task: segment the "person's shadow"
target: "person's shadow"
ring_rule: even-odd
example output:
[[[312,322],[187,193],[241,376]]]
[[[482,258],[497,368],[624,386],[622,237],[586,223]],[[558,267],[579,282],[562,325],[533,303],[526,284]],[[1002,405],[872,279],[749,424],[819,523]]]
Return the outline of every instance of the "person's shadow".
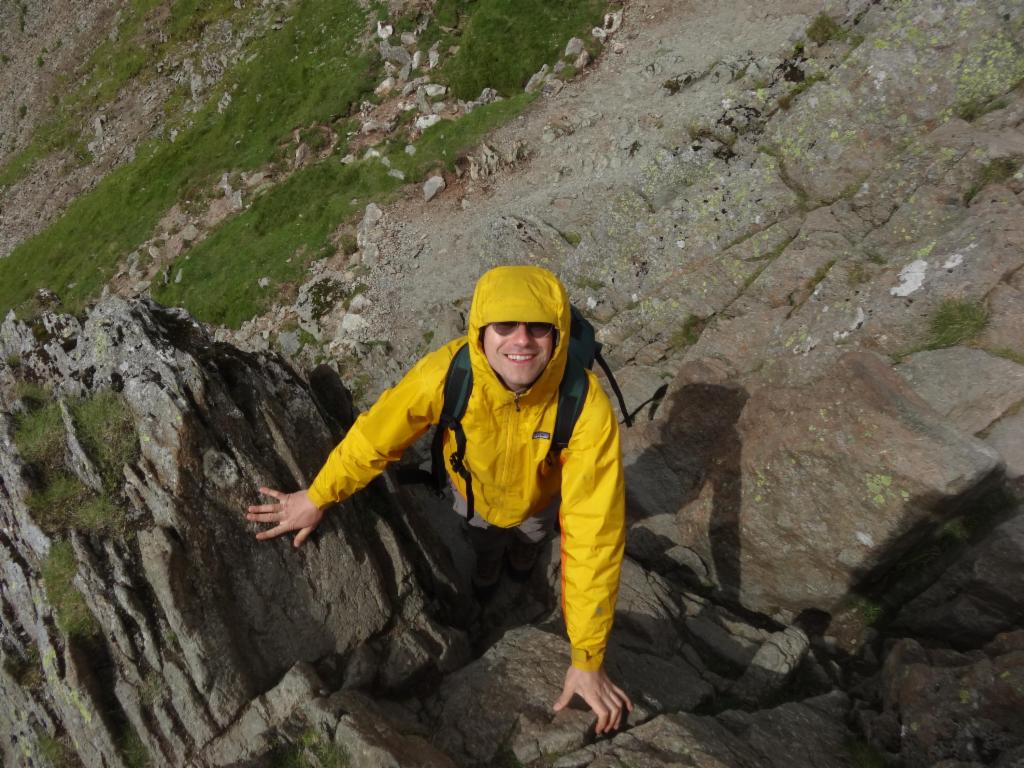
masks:
[[[626,543],[632,555],[668,576],[671,572],[696,585],[714,584],[713,590],[732,603],[739,597],[741,582],[740,512],[742,499],[741,439],[736,425],[749,395],[744,388],[728,383],[685,383],[667,395],[665,404],[670,412],[643,427],[648,444],[626,470],[630,529]],[[670,538],[634,524],[656,515],[671,515],[682,529],[679,537]],[[702,559],[707,573],[696,572],[701,568],[689,569],[664,556],[683,541]],[[684,520],[677,512],[702,496],[710,497],[710,504],[694,504]]]

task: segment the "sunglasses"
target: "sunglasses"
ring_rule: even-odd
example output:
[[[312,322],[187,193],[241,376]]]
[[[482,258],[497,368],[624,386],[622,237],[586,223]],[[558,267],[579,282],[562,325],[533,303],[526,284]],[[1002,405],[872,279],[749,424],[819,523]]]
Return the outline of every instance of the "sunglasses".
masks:
[[[525,325],[528,333],[532,337],[536,339],[544,338],[552,334],[556,328],[552,323],[538,322],[504,321],[502,322],[494,322],[487,324],[500,336],[508,336],[514,333],[520,325]]]

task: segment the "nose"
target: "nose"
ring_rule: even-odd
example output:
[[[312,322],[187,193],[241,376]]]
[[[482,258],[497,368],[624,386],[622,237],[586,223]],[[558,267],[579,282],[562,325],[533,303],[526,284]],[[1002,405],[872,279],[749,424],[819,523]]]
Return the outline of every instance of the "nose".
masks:
[[[519,344],[527,344],[533,342],[533,337],[528,333],[526,322],[519,322],[517,325],[515,330],[511,336],[512,340]]]

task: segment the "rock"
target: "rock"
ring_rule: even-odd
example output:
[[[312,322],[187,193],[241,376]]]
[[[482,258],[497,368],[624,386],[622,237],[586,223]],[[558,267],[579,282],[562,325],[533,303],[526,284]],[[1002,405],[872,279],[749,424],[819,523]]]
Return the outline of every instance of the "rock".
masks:
[[[404,46],[412,46],[416,44],[417,39],[416,35],[412,32],[406,32],[401,33],[401,41]]]
[[[444,96],[447,92],[447,87],[440,84],[425,84],[423,89],[427,97],[434,99]]]
[[[438,674],[436,664],[457,664],[467,653],[461,634],[433,620],[421,579],[438,577],[415,573],[408,542],[431,561],[428,571],[451,574],[451,566],[435,558],[417,520],[405,518],[386,496],[370,489],[346,504],[364,508],[354,514],[331,515],[298,554],[287,541],[255,542],[255,527],[237,511],[258,496],[258,486],[295,487],[308,483],[344,429],[334,415],[345,411],[318,375],[307,384],[278,356],[249,354],[217,342],[183,311],[112,297],[98,303],[80,324],[75,318],[43,313],[36,330],[9,317],[0,328],[4,358],[17,348],[23,372],[72,397],[119,390],[138,450],[116,473],[121,479],[111,503],[124,507],[126,538],[80,530],[70,535],[78,587],[99,628],[88,650],[60,634],[40,578],[41,562],[53,542],[34,522],[23,500],[30,494],[22,461],[9,436],[10,391],[0,385],[0,516],[3,525],[0,596],[5,628],[4,659],[28,642],[39,649],[46,684],[9,696],[8,672],[0,674],[3,700],[23,703],[22,715],[3,707],[0,723],[14,717],[10,733],[43,721],[51,731],[72,734],[87,765],[116,765],[121,760],[109,722],[93,715],[101,710],[135,728],[155,763],[181,766],[207,748],[212,763],[247,762],[317,685],[302,671],[286,674],[301,661],[339,658],[375,637],[384,661],[409,644],[407,633],[432,650],[413,665],[388,669],[389,685],[403,686],[402,669],[415,676]],[[109,670],[109,677],[96,677],[97,665]],[[87,456],[91,443],[79,441]]]
[[[195,225],[190,223],[186,225],[180,233],[182,238],[186,242],[192,242],[198,239],[200,233],[198,229]]]
[[[914,353],[896,367],[896,371],[906,378],[917,393],[958,428],[969,434],[979,434],[992,426],[1006,413],[1024,400],[1024,365],[967,346]]]
[[[396,86],[396,81],[394,77],[386,77],[375,89],[374,93],[379,96],[385,95],[391,92]]]
[[[999,636],[981,652],[962,654],[941,649],[927,650],[913,639],[899,640],[886,657],[882,675],[884,712],[893,714],[900,725],[900,757],[905,765],[914,768],[937,765],[943,760],[982,761],[986,764],[1013,765],[999,762],[1000,757],[1021,749],[1024,744],[1024,722],[1020,717],[1024,702],[1024,631],[1019,630]]]
[[[578,70],[582,70],[591,63],[591,56],[588,51],[584,50],[579,55],[573,62],[573,66]]]
[[[797,627],[789,627],[784,630],[775,633],[765,641],[755,654],[748,667],[730,692],[742,701],[756,703],[768,701],[785,687],[800,664],[806,656],[810,646],[809,637]]]
[[[357,246],[362,249],[369,243],[377,241],[382,233],[381,226],[384,219],[384,214],[382,209],[376,204],[371,202],[366,206],[363,217],[357,227],[356,234]]]
[[[682,368],[654,422],[634,429],[624,445],[629,486],[645,490],[633,503],[647,514],[676,514],[680,529],[673,542],[696,552],[709,569],[709,578],[749,608],[790,618],[807,609],[833,611],[863,573],[882,574],[929,535],[930,528],[960,511],[968,500],[990,487],[1000,460],[993,450],[948,425],[875,355],[849,352],[818,380],[799,387],[761,386],[749,392],[730,383],[728,372],[694,362]],[[777,568],[780,557],[800,568]]]
[[[270,279],[266,277],[261,277],[258,281],[259,288],[264,289],[270,286]]]
[[[607,35],[614,35],[619,29],[622,22],[623,12],[619,10],[610,13],[606,13],[603,20],[603,28]]]
[[[620,41],[616,41],[612,47],[612,52],[615,54],[620,55],[624,53],[626,49],[624,44]]]
[[[520,754],[529,759],[540,755],[540,743],[555,744],[563,752],[582,745],[592,714],[568,708],[557,715],[551,712],[551,703],[557,699],[568,662],[568,646],[565,639],[534,628],[524,627],[509,631],[479,659],[445,679],[430,707],[437,715],[436,744],[462,764],[492,764],[506,736],[514,729],[520,736],[512,736]],[[489,702],[485,708],[479,702]]]
[[[524,89],[527,92],[533,92],[540,88],[544,83],[549,72],[549,66],[545,63],[540,70],[530,77]]]
[[[382,40],[387,40],[393,33],[393,26],[382,22],[378,20],[376,31],[378,37]]]
[[[432,126],[435,125],[441,121],[441,117],[436,114],[428,114],[415,118],[414,125],[417,131],[423,131]]]
[[[443,177],[439,176],[432,176],[423,184],[423,190],[424,200],[428,202],[432,200],[437,194],[445,189],[446,185]]]
[[[403,68],[411,66],[411,57],[407,50],[400,46],[394,46],[390,45],[385,41],[381,41],[380,46],[381,57],[386,61],[390,62],[401,68]],[[399,79],[407,79],[408,73]]]
[[[711,717],[683,713],[663,715],[604,742],[597,742],[589,748],[595,758],[593,765],[642,765],[651,768],[668,768],[681,765],[740,768],[844,768],[850,765],[846,745],[851,736],[842,722],[850,703],[842,693],[835,693],[752,713],[733,710]]]
[[[439,65],[440,59],[440,55],[436,48],[432,47],[428,53],[428,69],[435,69]]]
[[[574,36],[568,41],[563,54],[565,58],[571,58],[578,57],[585,49],[585,45],[583,40]]]
[[[417,50],[412,54],[411,67],[412,70],[417,70],[421,68],[423,64],[423,51]]]
[[[341,330],[346,334],[352,334],[357,333],[367,327],[368,324],[365,318],[359,315],[350,313],[344,316],[341,323]]]
[[[943,572],[935,582],[918,596],[903,606],[893,623],[893,628],[897,631],[947,642],[960,649],[975,648],[991,640],[994,635],[1020,626],[1024,620],[1024,509],[1018,509],[1014,517],[998,526],[959,558],[956,563]]]

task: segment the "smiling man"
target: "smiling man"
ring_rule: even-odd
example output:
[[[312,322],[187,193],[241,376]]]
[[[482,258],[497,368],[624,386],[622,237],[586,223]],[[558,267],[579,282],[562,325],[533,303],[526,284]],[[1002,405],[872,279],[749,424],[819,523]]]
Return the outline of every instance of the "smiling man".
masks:
[[[477,559],[474,586],[485,589],[498,581],[506,545],[512,577],[525,577],[535,560],[537,548],[551,530],[556,512],[560,520],[563,612],[571,647],[571,662],[555,710],[562,709],[578,693],[596,713],[598,734],[615,730],[633,703],[607,676],[602,664],[612,624],[624,547],[624,486],[618,427],[613,410],[595,375],[587,370],[587,395],[566,448],[551,451],[561,383],[568,363],[571,312],[567,292],[555,275],[536,266],[494,268],[481,277],[474,292],[467,335],[423,357],[395,387],[384,392],[370,410],[362,414],[332,453],[309,489],[290,494],[263,488],[277,503],[248,507],[248,520],[275,526],[256,535],[265,540],[295,530],[294,546],[300,546],[321,521],[325,508],[361,489],[442,416],[446,378],[457,354],[466,346],[472,373],[472,389],[460,423],[466,440],[462,451],[452,428],[444,431],[444,454],[458,512],[465,516]]]

